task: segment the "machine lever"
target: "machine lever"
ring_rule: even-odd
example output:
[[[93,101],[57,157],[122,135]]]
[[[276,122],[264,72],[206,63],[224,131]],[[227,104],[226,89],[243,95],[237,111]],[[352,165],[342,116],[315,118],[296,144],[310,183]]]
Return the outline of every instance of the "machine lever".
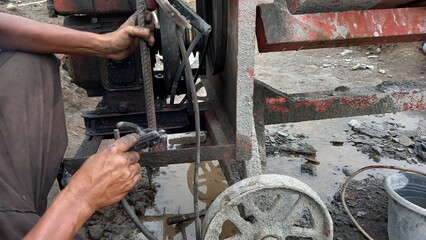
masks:
[[[180,0],[170,0],[170,2],[167,0],[156,0],[159,5],[169,18],[170,18],[180,27],[185,29],[190,24],[201,33],[205,36],[211,32],[211,26],[206,22],[193,10]]]
[[[174,21],[178,26],[185,29],[186,28],[189,26],[189,23],[183,15],[174,7],[170,4],[168,0],[156,0],[160,7],[168,17]]]
[[[170,2],[174,8],[175,8],[188,20],[189,20],[190,24],[202,34],[206,37],[211,31],[212,27],[192,9],[183,2],[180,0],[170,0]]]

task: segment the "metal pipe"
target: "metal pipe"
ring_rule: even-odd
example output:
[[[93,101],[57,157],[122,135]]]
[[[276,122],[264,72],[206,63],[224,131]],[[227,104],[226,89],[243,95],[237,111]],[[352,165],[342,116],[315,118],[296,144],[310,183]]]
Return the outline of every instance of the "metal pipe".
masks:
[[[186,214],[183,214],[174,216],[167,218],[167,224],[170,225],[178,224],[182,223],[186,221],[190,221],[195,219],[195,213],[190,213]],[[205,215],[206,214],[206,210],[202,210],[200,211],[199,212],[199,216],[201,217]]]

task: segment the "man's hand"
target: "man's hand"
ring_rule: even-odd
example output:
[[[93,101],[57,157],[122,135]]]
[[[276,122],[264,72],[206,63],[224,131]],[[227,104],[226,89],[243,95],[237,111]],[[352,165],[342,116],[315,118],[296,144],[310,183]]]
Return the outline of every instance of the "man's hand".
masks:
[[[71,192],[74,196],[90,206],[94,210],[110,205],[117,202],[125,196],[141,178],[141,167],[138,162],[140,157],[137,152],[128,151],[131,147],[135,145],[138,139],[138,134],[130,134],[119,139],[98,153],[90,157],[73,176],[66,189]]]
[[[74,175],[65,189],[61,191],[53,203],[38,222],[25,237],[24,239],[72,239],[84,223],[98,209],[116,203],[126,195],[141,178],[139,161],[139,154],[128,150],[135,145],[138,139],[138,134],[131,134],[119,139],[98,153],[90,157]]]
[[[109,44],[105,50],[106,51],[105,56],[108,58],[115,60],[120,60],[126,57],[133,52],[139,47],[140,39],[145,40],[152,47],[154,43],[154,38],[152,32],[154,30],[154,26],[152,23],[152,14],[147,14],[145,18],[146,26],[144,27],[136,27],[135,24],[137,20],[136,14],[133,14],[126,22],[121,25],[119,29],[111,33],[105,34],[106,40]]]

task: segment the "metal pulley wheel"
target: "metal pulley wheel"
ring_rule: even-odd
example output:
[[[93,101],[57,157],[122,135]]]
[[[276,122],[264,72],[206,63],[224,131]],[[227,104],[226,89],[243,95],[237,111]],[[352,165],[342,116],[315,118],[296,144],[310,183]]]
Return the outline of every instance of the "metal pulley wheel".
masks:
[[[333,239],[333,227],[331,218],[324,204],[316,193],[304,183],[296,179],[287,176],[270,174],[248,178],[236,183],[228,188],[218,196],[209,208],[204,219],[203,226],[203,235],[205,240],[215,239],[268,240],[276,239],[280,240],[295,239],[316,239],[320,240],[324,239]]]

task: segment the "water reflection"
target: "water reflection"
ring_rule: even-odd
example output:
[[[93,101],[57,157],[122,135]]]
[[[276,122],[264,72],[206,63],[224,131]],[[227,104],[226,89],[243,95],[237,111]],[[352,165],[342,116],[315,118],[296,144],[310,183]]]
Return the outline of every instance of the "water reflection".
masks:
[[[205,203],[207,207],[211,204],[218,195],[228,187],[228,185],[226,181],[223,173],[217,161],[210,161],[206,162],[200,162],[199,181],[199,200]],[[193,195],[193,184],[194,186],[193,176],[195,164],[191,164],[188,169],[187,174],[187,182],[188,188]]]
[[[158,191],[155,200],[155,205],[147,210],[144,220],[149,229],[154,231],[154,235],[161,239],[193,239],[195,238],[193,221],[189,221],[176,226],[171,226],[167,224],[167,218],[176,215],[177,213],[184,214],[193,212],[193,179],[194,164],[178,164],[160,168],[160,174],[155,178],[154,182],[158,187]],[[200,162],[199,181],[199,210],[207,208],[222,191],[228,186],[225,179],[222,171],[217,161]],[[142,240],[144,238],[140,235]]]

